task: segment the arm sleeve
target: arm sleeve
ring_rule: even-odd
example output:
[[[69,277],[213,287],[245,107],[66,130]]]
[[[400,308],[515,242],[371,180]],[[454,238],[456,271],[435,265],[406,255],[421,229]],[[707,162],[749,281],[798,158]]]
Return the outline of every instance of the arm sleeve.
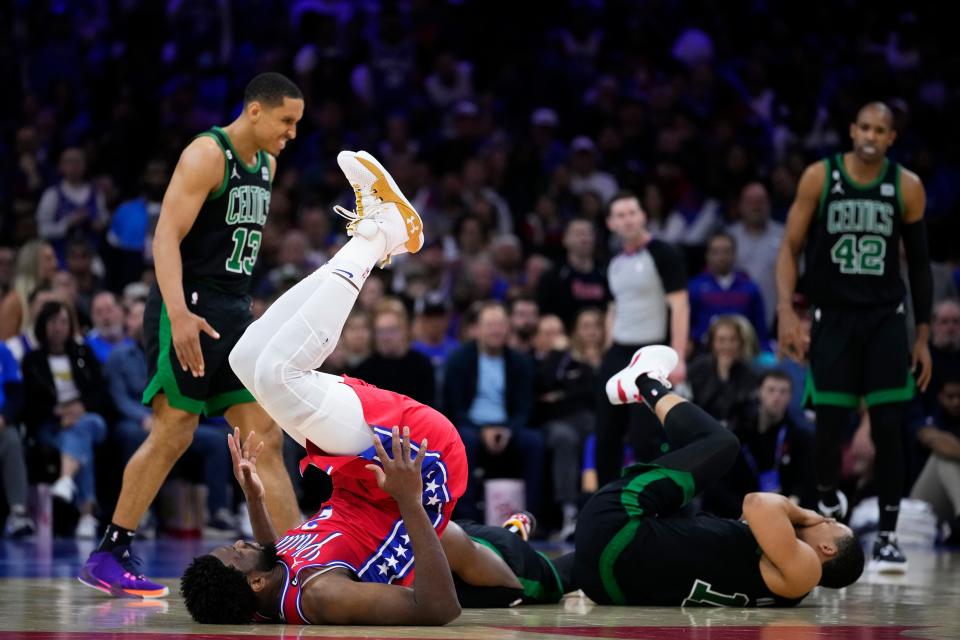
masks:
[[[924,221],[920,220],[903,226],[903,237],[908,265],[908,271],[916,324],[929,324],[932,304],[933,282],[929,259],[926,229]]]
[[[687,289],[687,277],[684,259],[678,250],[665,242],[654,240],[649,244],[649,250],[661,279],[666,294]]]

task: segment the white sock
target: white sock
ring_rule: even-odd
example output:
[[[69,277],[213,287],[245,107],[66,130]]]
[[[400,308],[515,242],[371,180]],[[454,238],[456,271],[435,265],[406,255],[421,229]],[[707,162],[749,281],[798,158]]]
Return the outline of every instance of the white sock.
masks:
[[[358,236],[351,238],[329,261],[330,273],[348,281],[359,291],[372,270],[383,257],[386,249],[386,237],[382,232],[378,232],[373,238],[369,239]]]

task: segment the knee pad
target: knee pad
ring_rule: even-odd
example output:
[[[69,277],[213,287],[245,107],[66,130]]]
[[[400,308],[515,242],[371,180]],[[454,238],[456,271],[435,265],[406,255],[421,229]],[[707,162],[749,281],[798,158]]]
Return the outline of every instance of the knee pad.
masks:
[[[258,350],[251,337],[249,332],[245,332],[231,350],[228,356],[228,361],[235,374],[246,387],[252,390],[254,387],[254,377],[256,364],[258,357]]]
[[[266,398],[277,391],[283,384],[283,377],[282,373],[283,365],[282,359],[278,358],[275,353],[271,351],[268,344],[254,360],[250,384],[238,374],[242,381],[249,386],[256,396]]]

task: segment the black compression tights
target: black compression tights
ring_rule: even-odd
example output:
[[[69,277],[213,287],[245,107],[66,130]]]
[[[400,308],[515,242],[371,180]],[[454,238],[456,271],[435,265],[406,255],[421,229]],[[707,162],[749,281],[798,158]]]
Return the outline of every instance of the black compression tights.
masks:
[[[879,405],[869,408],[872,438],[876,451],[874,466],[874,475],[880,507],[880,531],[891,532],[895,530],[903,487],[904,466],[901,435],[905,406],[901,403]],[[828,507],[836,503],[835,492],[838,486],[842,455],[843,439],[851,414],[849,409],[839,407],[821,406],[816,409],[817,421],[815,442],[817,481],[821,499]]]

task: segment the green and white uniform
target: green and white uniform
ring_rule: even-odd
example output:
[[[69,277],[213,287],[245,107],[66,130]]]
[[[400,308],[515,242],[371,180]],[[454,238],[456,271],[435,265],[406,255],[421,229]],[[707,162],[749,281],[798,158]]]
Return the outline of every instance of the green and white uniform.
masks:
[[[144,326],[149,383],[143,395],[143,402],[148,405],[157,393],[165,393],[171,406],[197,414],[218,415],[234,404],[254,401],[253,397],[236,376],[229,365],[228,355],[252,320],[248,291],[261,244],[263,227],[266,222],[270,203],[272,179],[267,152],[259,151],[255,163],[249,166],[241,160],[224,130],[216,127],[199,135],[214,138],[224,155],[225,162],[223,179],[218,189],[209,194],[190,230],[181,243],[184,295],[188,310],[204,318],[220,335],[219,341],[200,333],[200,343],[205,365],[205,376],[195,379],[189,371],[182,371],[172,345],[169,317],[157,286],[152,288],[145,311]]]
[[[857,407],[862,396],[869,405],[910,401],[914,385],[909,370],[909,351],[903,305],[906,289],[900,273],[899,248],[902,234],[904,209],[900,182],[902,170],[899,164],[886,160],[876,180],[868,184],[857,183],[846,173],[842,153],[825,159],[826,174],[818,208],[808,234],[803,285],[813,306],[810,358],[806,397],[813,406]]]

